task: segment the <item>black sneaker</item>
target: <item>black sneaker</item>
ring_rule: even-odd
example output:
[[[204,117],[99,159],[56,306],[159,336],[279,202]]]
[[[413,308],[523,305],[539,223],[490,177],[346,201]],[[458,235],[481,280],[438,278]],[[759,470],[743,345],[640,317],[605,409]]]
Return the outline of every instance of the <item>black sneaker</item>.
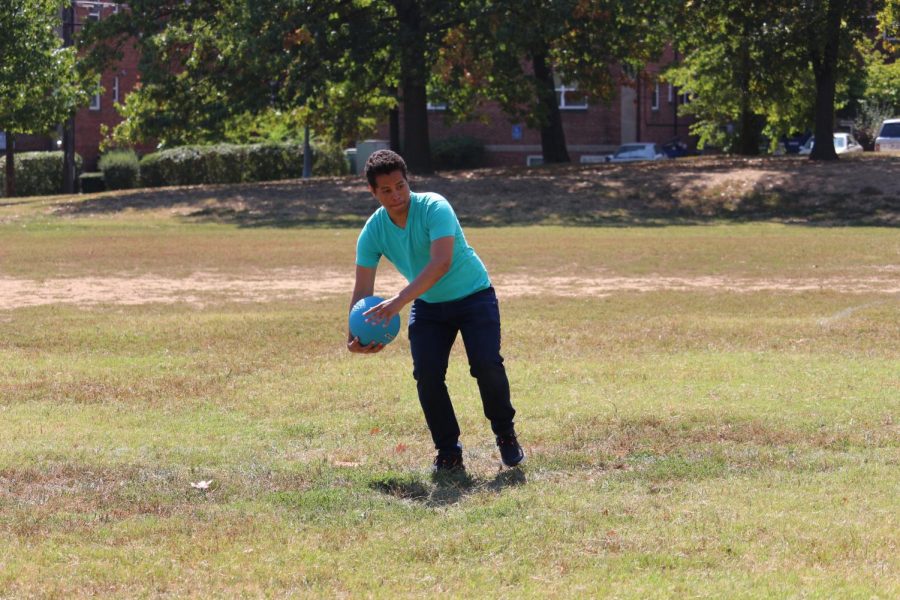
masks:
[[[465,468],[463,463],[462,444],[457,442],[455,450],[439,450],[437,455],[434,460],[432,470],[435,473],[449,473],[459,471],[463,471]]]
[[[496,435],[496,443],[500,451],[502,463],[508,467],[515,467],[525,460],[525,455],[523,450],[517,440],[515,433]]]

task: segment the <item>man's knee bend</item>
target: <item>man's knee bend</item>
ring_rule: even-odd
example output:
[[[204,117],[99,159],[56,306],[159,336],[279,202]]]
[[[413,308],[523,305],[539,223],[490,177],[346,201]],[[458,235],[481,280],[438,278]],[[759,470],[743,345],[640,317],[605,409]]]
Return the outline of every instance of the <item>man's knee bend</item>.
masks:
[[[470,374],[474,377],[479,379],[485,377],[489,377],[505,373],[502,360],[495,361],[474,361],[470,363]]]
[[[413,370],[413,376],[416,381],[420,383],[444,383],[446,374],[446,369],[432,368],[418,368]]]

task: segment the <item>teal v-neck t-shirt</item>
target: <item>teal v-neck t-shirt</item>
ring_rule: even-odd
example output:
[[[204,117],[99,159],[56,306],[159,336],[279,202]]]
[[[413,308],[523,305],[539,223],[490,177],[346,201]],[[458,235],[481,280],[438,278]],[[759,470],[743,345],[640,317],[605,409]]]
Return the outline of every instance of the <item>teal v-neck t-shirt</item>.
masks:
[[[467,242],[455,213],[447,200],[438,194],[411,192],[409,211],[405,228],[396,227],[384,207],[380,207],[367,221],[358,238],[357,244],[356,263],[361,267],[376,268],[382,256],[386,257],[408,281],[412,282],[430,261],[431,242],[442,237],[454,236],[454,246],[451,266],[448,272],[420,297],[427,302],[446,302],[460,299],[492,286],[484,264]]]

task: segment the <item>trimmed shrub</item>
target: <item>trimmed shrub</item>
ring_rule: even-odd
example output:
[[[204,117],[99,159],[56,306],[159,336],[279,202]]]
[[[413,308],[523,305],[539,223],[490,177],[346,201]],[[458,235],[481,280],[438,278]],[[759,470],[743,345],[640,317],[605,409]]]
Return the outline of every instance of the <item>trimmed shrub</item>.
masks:
[[[485,150],[484,143],[479,139],[467,136],[457,136],[435,141],[431,148],[432,158],[435,168],[439,170],[446,169],[465,169],[478,168],[484,166],[484,158]]]
[[[349,173],[349,164],[343,148],[334,142],[328,141],[326,142],[317,142],[313,144],[313,174],[317,176],[334,176],[345,175]]]
[[[140,162],[140,172],[141,184],[148,187],[183,185],[232,183],[277,180],[301,177],[303,165],[302,144],[255,144],[249,145],[219,144],[212,146],[184,146],[162,151],[145,156]]]
[[[79,188],[81,192],[87,194],[105,191],[106,187],[103,173],[99,172],[83,173],[79,178]]]
[[[103,155],[100,159],[98,165],[102,173],[106,189],[114,190],[121,189],[130,189],[136,187],[139,180],[139,160],[134,150],[113,150]]]
[[[61,150],[51,152],[31,152],[19,153],[14,156],[15,180],[15,192],[17,196],[29,196],[59,194],[63,193],[63,167],[64,155]],[[5,162],[0,158],[0,195],[5,194]],[[75,159],[76,179],[80,174],[83,162],[81,156],[76,154]]]

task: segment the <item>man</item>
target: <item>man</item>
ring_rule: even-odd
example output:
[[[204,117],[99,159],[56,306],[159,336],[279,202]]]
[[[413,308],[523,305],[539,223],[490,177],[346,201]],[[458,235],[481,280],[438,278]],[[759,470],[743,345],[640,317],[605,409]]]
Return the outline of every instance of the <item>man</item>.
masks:
[[[500,351],[500,317],[496,296],[483,263],[467,242],[455,213],[448,202],[438,194],[410,192],[405,161],[397,154],[388,150],[378,150],[366,161],[366,175],[370,190],[381,206],[368,220],[358,237],[355,283],[350,306],[373,293],[377,266],[382,255],[391,261],[410,283],[399,292],[363,314],[376,323],[386,323],[411,302],[408,332],[419,399],[437,451],[433,468],[436,473],[464,469],[462,447],[459,441],[460,431],[445,382],[450,352],[458,333],[462,334],[472,376],[477,380],[485,415],[490,421],[503,463],[510,468],[519,464],[526,458],[516,438],[513,419],[516,412],[511,404],[509,386]],[[381,351],[384,345],[373,343],[365,347],[348,332],[348,349],[355,353],[369,354]]]

